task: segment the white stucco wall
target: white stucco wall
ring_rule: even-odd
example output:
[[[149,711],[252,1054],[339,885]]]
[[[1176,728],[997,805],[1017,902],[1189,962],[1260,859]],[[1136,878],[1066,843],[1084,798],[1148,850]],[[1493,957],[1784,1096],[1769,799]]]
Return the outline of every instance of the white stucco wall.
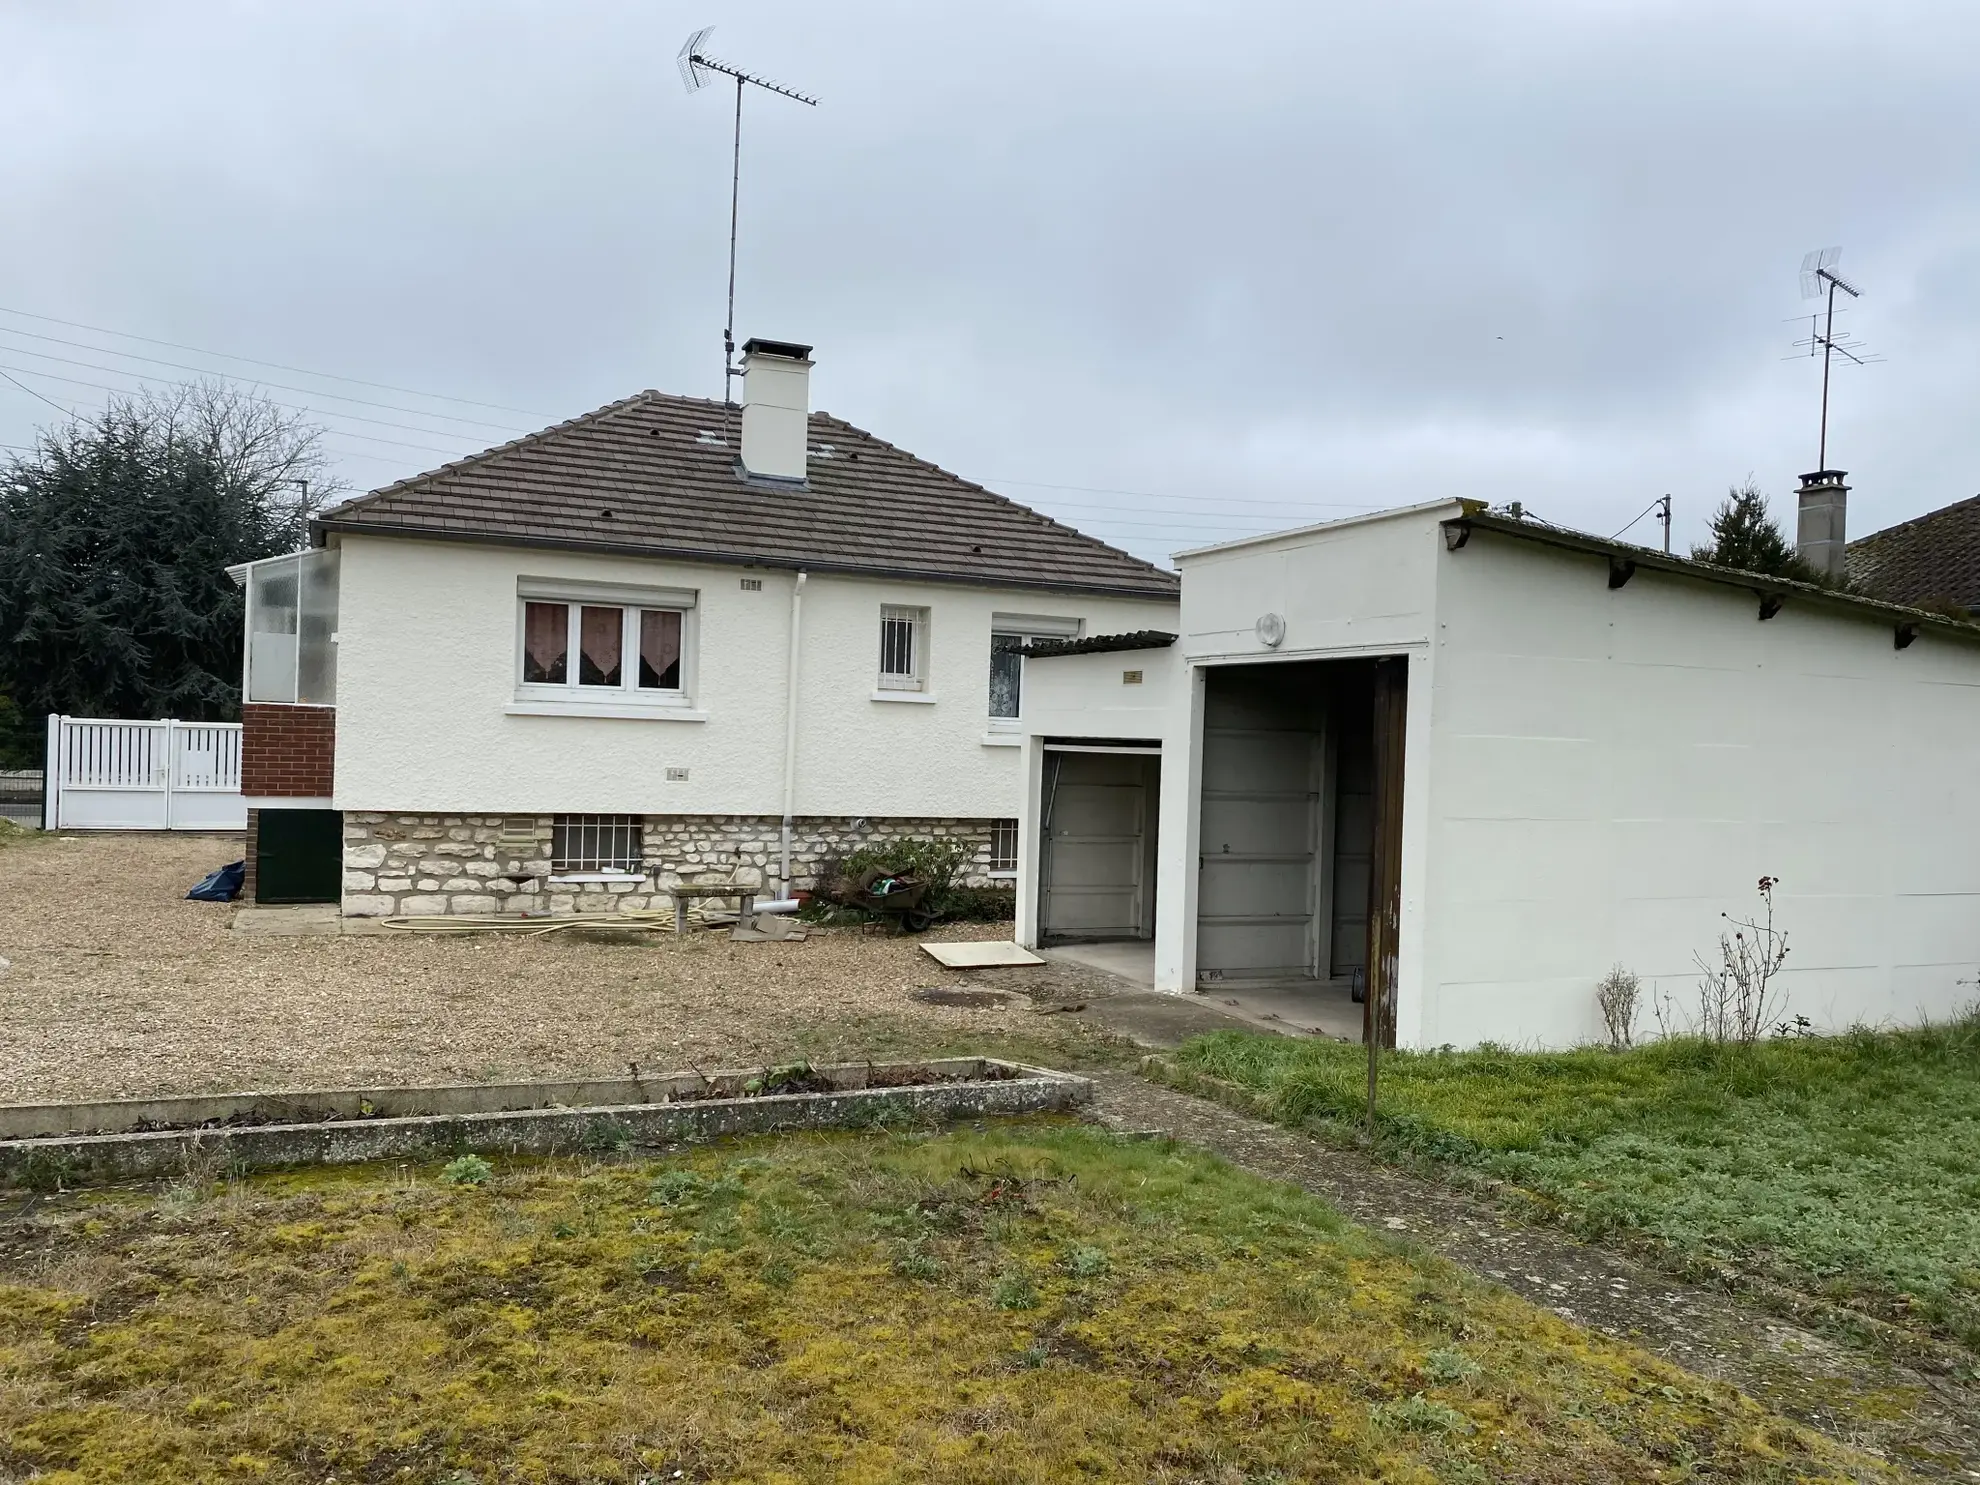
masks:
[[[1173,647],[1067,656],[1029,662],[1025,675],[1022,780],[1015,815],[1019,822],[1020,861],[1015,932],[1017,942],[1031,948],[1038,944],[1038,901],[1040,785],[1047,737],[1110,738],[1160,742],[1165,756],[1181,750],[1172,746],[1178,720],[1187,714],[1182,692],[1190,682],[1178,648]],[[1139,672],[1141,680],[1130,685],[1123,680],[1127,672]],[[1158,860],[1157,919],[1163,888]],[[1136,627],[1163,628],[1158,623]]]
[[[781,806],[791,573],[463,543],[346,536],[343,540],[335,804],[342,809],[441,812],[778,813]],[[816,815],[1000,817],[1017,814],[1022,749],[1015,734],[988,745],[988,665],[993,613],[1080,618],[1089,634],[1176,626],[1174,603],[812,574],[804,592],[796,814]],[[524,577],[690,589],[697,593],[694,708],[706,721],[513,715],[518,579]],[[875,702],[880,607],[886,603],[928,608],[928,704]],[[666,782],[669,767],[688,769],[687,782]],[[761,579],[762,591],[743,591],[743,577]]]
[[[1750,593],[1647,571],[1610,592],[1605,560],[1480,533],[1455,554],[1433,546],[1439,577],[1422,1013],[1418,1043],[1570,1043],[1602,1038],[1594,984],[1616,962],[1642,975],[1646,988],[1695,1006],[1698,952],[1715,959],[1722,912],[1750,916],[1760,875],[1779,876],[1777,924],[1789,932],[1788,1009],[1827,1027],[1941,1017],[1972,997],[1980,944],[1980,791],[1971,757],[1980,729],[1980,646],[1928,633],[1898,652],[1889,624],[1795,604],[1762,623]]]

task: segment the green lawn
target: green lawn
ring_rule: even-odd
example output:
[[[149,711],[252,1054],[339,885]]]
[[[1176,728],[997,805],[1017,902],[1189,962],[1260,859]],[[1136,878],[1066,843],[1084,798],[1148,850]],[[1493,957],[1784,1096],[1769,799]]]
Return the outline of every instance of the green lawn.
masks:
[[[1391,1149],[1482,1169],[1541,1195],[1578,1231],[1597,1237],[1626,1232],[1649,1234],[1703,1264],[1730,1262],[1812,1292],[1930,1329],[1980,1350],[1980,1017],[1919,1031],[1770,1041],[1747,1051],[1676,1040],[1631,1051],[1395,1053],[1382,1062],[1381,1136]],[[1175,1057],[1178,1066],[1253,1089],[1287,1122],[1361,1120],[1365,1106],[1365,1057],[1359,1046],[1221,1032],[1189,1044]]]
[[[1876,1481],[1897,1472],[1769,1414],[1741,1395],[1572,1326],[1451,1268],[1348,1226],[1326,1205],[1188,1150],[1051,1120],[967,1132],[775,1137],[621,1164],[460,1160],[441,1168],[315,1172],[96,1198],[0,1234],[0,1479],[474,1485],[502,1482],[951,1482],[962,1485],[1098,1480],[1177,1485],[1283,1485],[1309,1480],[1433,1482]]]

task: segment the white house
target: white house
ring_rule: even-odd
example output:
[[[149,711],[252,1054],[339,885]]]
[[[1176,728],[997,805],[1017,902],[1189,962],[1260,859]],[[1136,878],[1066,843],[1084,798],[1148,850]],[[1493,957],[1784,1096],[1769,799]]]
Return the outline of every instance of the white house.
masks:
[[[974,844],[979,879],[1014,876],[1026,660],[1011,647],[1024,640],[1176,625],[1176,578],[808,407],[809,347],[753,340],[745,348],[747,398],[743,407],[649,392],[344,504],[314,522],[321,549],[250,569],[243,778],[260,900],[339,897],[347,914],[539,912],[645,905],[654,886],[694,875],[735,872],[774,891],[807,885],[821,858],[895,835],[948,835]]]
[[[1779,877],[1777,923],[1789,933],[1788,1010],[1828,1027],[1944,1016],[1975,997],[1980,950],[1980,778],[1970,760],[1980,728],[1980,627],[1912,609],[1725,569],[1498,515],[1455,499],[1183,553],[1180,637],[1093,634],[1074,644],[1028,648],[1018,936],[1028,945],[1098,937],[1147,941],[1160,990],[1272,986],[1343,1003],[1372,958],[1395,1045],[1568,1044],[1601,1037],[1595,985],[1617,963],[1641,975],[1648,993],[1695,1005],[1698,954],[1714,959],[1724,919],[1756,910],[1758,878]]]

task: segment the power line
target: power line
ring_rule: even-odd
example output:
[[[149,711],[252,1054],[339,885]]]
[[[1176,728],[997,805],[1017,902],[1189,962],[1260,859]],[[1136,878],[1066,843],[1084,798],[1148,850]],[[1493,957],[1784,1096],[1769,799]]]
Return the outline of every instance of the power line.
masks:
[[[1227,503],[1222,497],[1179,495],[1109,487],[1093,487],[1011,479],[986,479],[972,481],[988,487],[1009,485],[1067,491],[1124,495],[1140,498],[1215,504],[1221,506]],[[1245,499],[1241,502],[1253,505],[1274,505],[1295,511],[1319,508],[1366,510],[1380,508],[1365,502],[1346,502],[1312,501],[1300,502]]]
[[[348,413],[340,410],[329,410],[283,402],[276,399],[266,399],[275,405],[323,416],[424,433],[452,437],[480,437],[484,435],[461,433],[451,429],[436,429]],[[177,384],[174,379],[128,370],[121,367],[99,365],[0,343],[0,351],[29,355],[63,364],[96,370],[141,380]],[[233,378],[220,373],[207,373],[226,384],[257,389],[267,384]],[[521,434],[532,430],[505,429],[503,425],[483,425]],[[446,416],[425,414],[416,409],[400,409],[418,416]],[[318,395],[306,389],[288,389],[301,391],[303,395]],[[193,370],[199,368],[183,368]]]
[[[533,410],[373,382],[189,345],[0,306],[0,312],[34,320],[174,349],[336,381],[404,394],[517,413],[534,417],[552,416]]]
[[[429,418],[461,422],[512,433],[526,433],[532,430],[449,414],[435,413],[326,392],[317,389],[236,377],[209,369],[96,347],[78,346],[100,352],[172,367],[229,382],[252,386],[266,386],[311,396],[387,410],[392,410]],[[106,366],[7,344],[6,350],[64,364],[129,376],[144,377],[143,373],[132,372],[116,366]],[[0,333],[19,335],[32,333],[15,331],[0,327]],[[413,431],[446,432],[450,430],[416,429]],[[149,380],[172,380],[150,376]],[[33,337],[49,340],[53,337]],[[355,419],[360,415],[345,415]]]
[[[19,381],[3,369],[0,369],[0,376],[3,376],[18,389],[36,398],[72,418],[77,416],[76,411],[64,407],[34,389]],[[32,375],[35,373],[28,372],[26,374]]]
[[[129,395],[132,389],[115,387],[29,368],[0,366],[0,374],[32,394],[41,397],[40,393],[19,383],[8,372],[85,387],[116,395]],[[325,435],[362,440],[400,448],[446,455],[450,459],[462,457],[462,452],[417,444],[334,428],[325,428]],[[321,416],[351,418],[355,415],[330,412],[322,413],[317,410],[286,403],[273,404],[298,411],[316,413]],[[140,373],[122,371],[116,368],[96,368],[140,380],[163,381],[168,379],[146,377]],[[62,408],[45,397],[41,398],[72,417],[79,416],[74,410]],[[444,430],[412,430],[427,432],[444,432]]]

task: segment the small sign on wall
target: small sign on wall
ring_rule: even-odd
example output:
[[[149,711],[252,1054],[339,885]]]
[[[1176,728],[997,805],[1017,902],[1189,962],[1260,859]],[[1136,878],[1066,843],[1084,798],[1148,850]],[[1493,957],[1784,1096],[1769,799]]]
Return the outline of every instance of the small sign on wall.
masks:
[[[1122,674],[1122,684],[1127,685],[1138,685],[1143,683],[1143,671],[1138,669],[1124,670]]]
[[[685,767],[666,767],[665,772],[665,778],[667,782],[687,782],[689,777],[689,770]]]

